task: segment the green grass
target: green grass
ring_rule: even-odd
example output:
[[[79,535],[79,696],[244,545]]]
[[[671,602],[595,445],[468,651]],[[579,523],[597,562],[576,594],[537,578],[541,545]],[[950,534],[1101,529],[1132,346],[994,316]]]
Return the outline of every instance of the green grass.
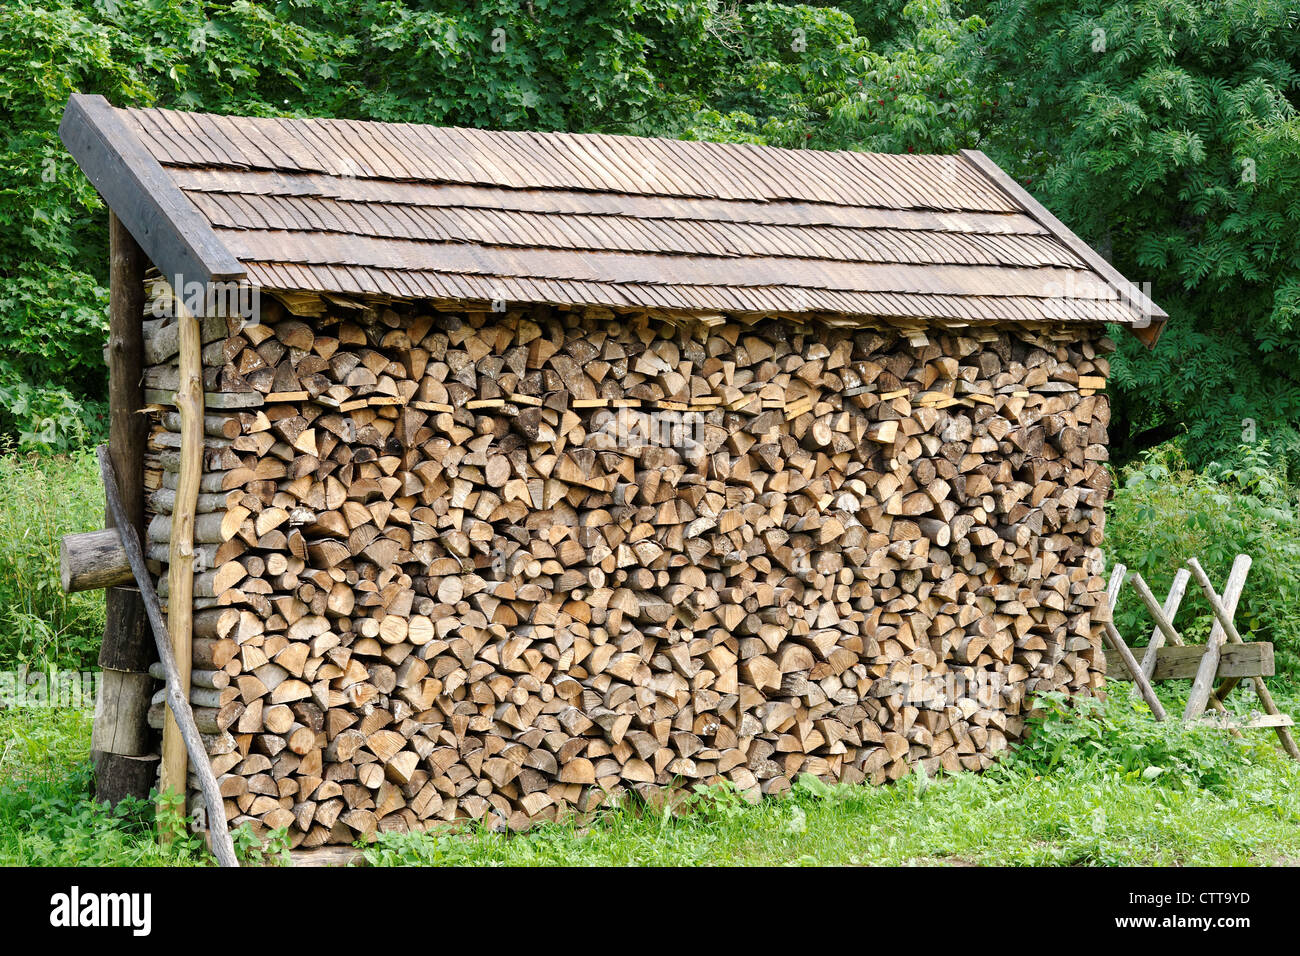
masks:
[[[1292,779],[1285,809],[1268,799],[1275,785],[1262,774],[1249,784],[1256,797],[1243,799],[1170,791],[1112,773],[1045,779],[1019,774],[965,775],[920,785],[916,778],[884,788],[841,787],[819,796],[811,791],[735,811],[709,810],[680,820],[653,813],[610,813],[586,829],[553,825],[522,837],[477,831],[467,836],[386,836],[366,853],[371,862],[389,865],[438,864],[475,865],[975,865],[1220,865],[1265,864],[1300,860],[1300,805]]]
[[[830,786],[804,779],[788,797],[751,804],[721,787],[683,796],[670,810],[642,805],[603,812],[585,821],[539,827],[525,834],[501,834],[478,826],[413,835],[386,835],[365,851],[370,863],[380,865],[1049,865],[1260,865],[1300,863],[1300,765],[1285,759],[1268,731],[1249,731],[1241,743],[1218,731],[1156,725],[1122,684],[1101,711],[1080,716],[1052,709],[1033,743],[988,773],[926,779],[918,773],[890,787]],[[90,801],[86,756],[90,719],[77,711],[33,710],[0,714],[0,865],[210,865],[193,840],[164,851],[151,838],[152,808],[142,804],[111,813]],[[1283,708],[1300,713],[1300,688],[1276,681]]]
[[[181,854],[160,849],[152,836],[153,810],[144,802],[125,804],[112,812],[90,799],[91,776],[87,759],[91,722],[89,713],[58,709],[0,710],[0,864],[14,866],[89,865],[164,865],[183,861]]]
[[[104,603],[101,591],[64,595],[59,582],[59,540],[64,534],[103,528],[104,500],[94,453],[84,452],[69,456],[42,458],[0,455],[0,596],[0,667],[8,669],[26,665],[36,668],[82,669],[94,668],[104,623]]]

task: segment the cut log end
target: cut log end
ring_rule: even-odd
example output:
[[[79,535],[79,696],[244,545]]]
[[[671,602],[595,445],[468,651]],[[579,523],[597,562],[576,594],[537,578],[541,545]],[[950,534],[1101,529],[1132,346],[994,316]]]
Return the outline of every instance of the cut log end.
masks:
[[[134,582],[126,552],[115,528],[96,531],[64,535],[60,543],[60,583],[65,594],[126,585]]]

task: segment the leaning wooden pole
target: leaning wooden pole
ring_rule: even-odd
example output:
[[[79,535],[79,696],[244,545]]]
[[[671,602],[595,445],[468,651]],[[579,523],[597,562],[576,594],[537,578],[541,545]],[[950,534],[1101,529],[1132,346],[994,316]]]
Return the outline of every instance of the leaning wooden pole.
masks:
[[[1138,572],[1133,572],[1128,578],[1156,623],[1154,632],[1163,638],[1167,637],[1171,646],[1185,647],[1186,643],[1173,626],[1168,607],[1175,607],[1181,600],[1176,602],[1172,600],[1173,595],[1171,590],[1171,600],[1167,601],[1166,608],[1162,609],[1146,582]],[[1214,708],[1221,713],[1227,712],[1221,702],[1213,701]],[[1173,590],[1177,591],[1178,583],[1176,578]],[[1234,736],[1240,735],[1233,729]],[[1217,657],[1214,665],[1217,669]],[[1192,719],[1185,715],[1184,719]]]
[[[1192,720],[1199,716],[1208,705],[1217,705],[1221,709],[1222,703],[1212,698],[1213,685],[1216,678],[1223,645],[1226,640],[1226,634],[1221,624],[1216,618],[1207,641],[1207,647],[1189,693],[1183,717],[1184,720]],[[1234,615],[1252,562],[1250,555],[1238,554],[1234,561],[1222,597],[1222,602],[1229,618]]]
[[[176,661],[178,687],[190,687],[194,574],[194,534],[198,495],[203,465],[203,423],[204,407],[201,335],[198,320],[185,307],[179,291],[173,291],[179,339],[178,365],[179,378],[174,400],[180,416],[180,463],[171,523],[169,550],[167,618],[171,649]],[[159,793],[174,791],[183,797],[186,793],[187,767],[186,747],[174,714],[168,714],[164,725]]]
[[[104,447],[100,446],[97,452],[108,506],[119,519],[119,529],[129,562],[139,586],[148,622],[152,629],[166,681],[166,700],[183,747],[194,761],[196,773],[208,808],[208,824],[212,849],[222,867],[239,867],[225,817],[223,800],[188,699],[189,665],[185,667],[186,677],[182,681],[179,663],[173,652],[171,638],[151,576],[146,565],[139,537],[134,528],[122,520],[125,514],[111,463]]]
[[[1163,610],[1164,617],[1171,622],[1175,619],[1176,615],[1186,591],[1187,584],[1190,579],[1190,573],[1185,569],[1179,569],[1170,588]],[[1158,624],[1153,627],[1146,650],[1141,661],[1141,665],[1144,675],[1149,679],[1153,676],[1159,648],[1164,644],[1165,635]]]
[[[1166,720],[1167,714],[1153,688],[1134,656],[1132,652],[1112,621],[1106,621],[1103,626],[1103,635],[1108,644],[1122,659],[1134,682],[1151,711],[1155,720],[1160,721]],[[1119,582],[1123,581],[1124,567],[1119,565],[1112,574],[1108,592],[1112,610],[1118,596]]]
[[[154,782],[157,765],[156,743],[146,721],[153,683],[147,672],[156,656],[139,591],[117,578],[97,586],[109,585],[106,594],[106,621],[99,659],[102,681],[92,733],[91,756],[95,774],[97,799],[115,804],[126,797],[145,798]],[[110,307],[108,345],[105,354],[109,376],[109,451],[120,485],[125,520],[140,536],[144,535],[145,500],[143,467],[147,432],[142,381],[144,357],[143,330],[145,255],[121,221],[110,213]],[[106,513],[106,527],[112,529],[118,520]]]

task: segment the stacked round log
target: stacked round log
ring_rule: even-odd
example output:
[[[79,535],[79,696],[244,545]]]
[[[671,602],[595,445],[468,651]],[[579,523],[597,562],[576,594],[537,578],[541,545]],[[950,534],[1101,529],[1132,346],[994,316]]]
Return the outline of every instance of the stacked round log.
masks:
[[[259,323],[206,322],[207,439],[199,521],[193,701],[234,823],[289,829],[294,845],[314,846],[468,817],[516,828],[593,807],[629,792],[728,780],[751,796],[784,791],[803,772],[829,780],[884,782],[910,772],[985,768],[1022,730],[1026,697],[1046,691],[1091,692],[1103,682],[1102,626],[1109,613],[1100,572],[1108,409],[1103,387],[1110,344],[1099,327],[838,328],[767,318],[653,316],[544,307],[477,312],[460,306],[263,295]],[[167,405],[170,357],[164,320],[150,325],[150,557],[165,561],[176,421]]]

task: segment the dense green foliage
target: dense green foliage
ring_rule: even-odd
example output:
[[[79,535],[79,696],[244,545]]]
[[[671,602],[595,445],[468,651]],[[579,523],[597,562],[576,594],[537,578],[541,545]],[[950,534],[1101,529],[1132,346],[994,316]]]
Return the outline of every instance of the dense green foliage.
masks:
[[[28,448],[64,450],[95,433],[102,421],[106,211],[57,140],[58,117],[72,91],[100,92],[118,105],[153,105],[256,114],[325,115],[476,126],[654,134],[801,147],[912,151],[983,147],[1133,278],[1146,282],[1174,319],[1154,355],[1127,336],[1115,367],[1116,445],[1127,454],[1179,435],[1194,466],[1231,451],[1252,429],[1294,465],[1300,404],[1295,358],[1300,348],[1300,123],[1296,111],[1300,63],[1300,9],[1290,0],[919,0],[734,6],[705,0],[462,2],[455,0],[342,0],[212,3],[184,0],[12,0],[0,12],[0,429]]]
[[[1141,448],[1186,430],[1187,452],[1197,464],[1234,448],[1242,439],[1244,419],[1295,459],[1300,418],[1300,322],[1300,113],[1300,8],[1291,0],[1082,0],[990,0],[978,5],[990,26],[981,39],[985,59],[982,84],[1008,107],[989,131],[993,153],[1012,174],[1026,181],[1065,222],[1113,258],[1127,277],[1152,283],[1153,296],[1172,316],[1165,337],[1153,355],[1126,337],[1112,388],[1119,396],[1116,442]]]

